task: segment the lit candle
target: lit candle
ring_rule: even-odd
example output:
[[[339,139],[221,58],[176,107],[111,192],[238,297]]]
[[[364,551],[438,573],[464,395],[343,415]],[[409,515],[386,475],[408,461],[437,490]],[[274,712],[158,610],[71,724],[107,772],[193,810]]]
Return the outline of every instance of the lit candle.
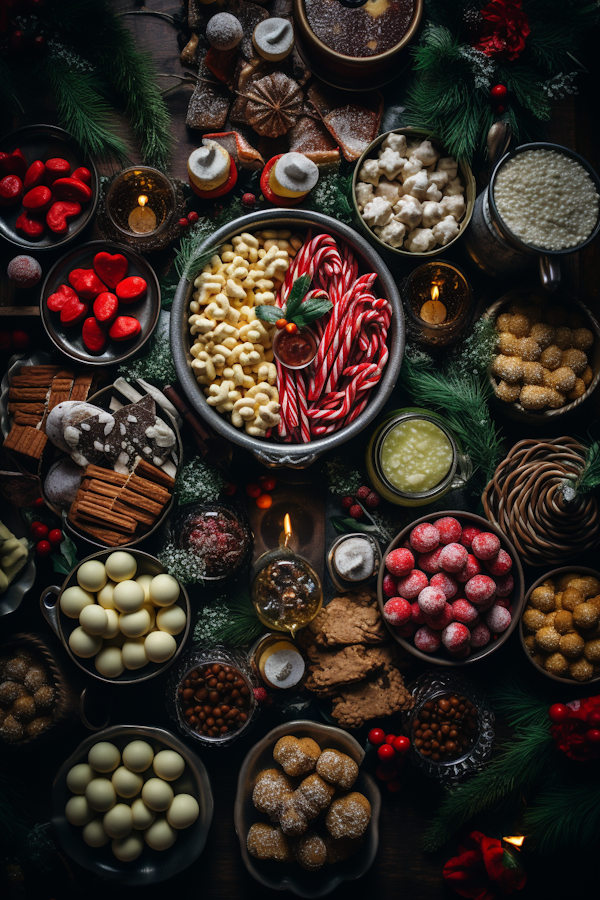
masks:
[[[403,290],[403,295],[413,333],[409,332],[412,338],[432,346],[443,346],[459,338],[468,324],[472,293],[466,278],[457,267],[449,263],[436,261],[424,264],[411,273]]]
[[[441,324],[446,320],[447,314],[446,306],[439,300],[439,289],[438,285],[434,283],[431,289],[431,300],[426,301],[421,308],[420,313],[421,318],[429,324]]]
[[[143,194],[138,196],[137,200],[138,204],[130,213],[128,219],[129,226],[134,233],[139,234],[148,234],[155,230],[157,226],[157,221],[155,213],[151,208],[147,206],[148,200],[148,196]]]

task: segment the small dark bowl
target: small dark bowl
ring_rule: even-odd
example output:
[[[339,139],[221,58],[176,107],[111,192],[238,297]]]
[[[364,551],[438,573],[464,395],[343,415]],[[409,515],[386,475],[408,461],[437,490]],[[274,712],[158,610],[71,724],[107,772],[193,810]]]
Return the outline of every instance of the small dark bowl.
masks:
[[[95,213],[98,201],[99,187],[98,174],[94,163],[72,136],[62,129],[51,125],[30,125],[13,132],[0,140],[0,151],[10,153],[20,147],[29,165],[40,158],[43,162],[49,158],[60,157],[66,159],[71,165],[71,171],[84,165],[91,172],[91,181],[92,197],[88,203],[82,205],[82,211],[79,216],[69,221],[67,233],[63,235],[57,235],[47,229],[39,240],[29,240],[15,228],[16,220],[23,210],[22,203],[0,208],[0,234],[4,239],[17,246],[31,252],[53,250],[66,245],[75,239],[91,221]]]
[[[144,887],[172,878],[195,862],[203,851],[211,824],[214,805],[210,782],[205,767],[197,756],[179,738],[162,728],[133,725],[116,725],[87,738],[62,765],[55,778],[52,790],[52,830],[57,842],[76,863],[104,879],[132,887]],[[157,752],[164,749],[174,750],[184,758],[187,767],[180,779],[172,783],[179,792],[190,793],[199,802],[200,814],[195,823],[187,829],[180,830],[173,846],[164,852],[153,851],[147,844],[138,859],[128,863],[118,860],[113,854],[109,843],[101,848],[90,848],[83,840],[82,829],[69,823],[64,813],[66,803],[72,795],[66,784],[67,773],[75,765],[85,761],[92,746],[101,741],[113,742],[121,751],[128,742],[137,739],[147,740]]]
[[[102,241],[94,241],[77,247],[64,256],[52,267],[44,282],[40,299],[40,310],[43,325],[52,343],[63,353],[75,362],[91,366],[106,366],[121,363],[139,351],[151,336],[158,322],[160,311],[161,294],[158,279],[149,263],[137,253],[119,244]],[[59,313],[54,313],[47,309],[47,299],[62,284],[68,284],[68,273],[75,268],[92,268],[94,256],[101,251],[124,255],[130,263],[127,277],[134,275],[143,277],[147,283],[147,293],[142,299],[130,304],[120,304],[119,315],[134,316],[141,323],[141,331],[137,338],[122,343],[109,340],[108,346],[101,354],[93,354],[84,345],[81,333],[81,324],[66,328],[60,322]]]

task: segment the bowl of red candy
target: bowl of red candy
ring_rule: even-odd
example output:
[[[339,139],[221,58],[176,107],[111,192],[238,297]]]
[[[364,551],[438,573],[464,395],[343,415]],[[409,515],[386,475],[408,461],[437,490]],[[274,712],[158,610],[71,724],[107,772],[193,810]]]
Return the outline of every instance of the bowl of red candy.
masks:
[[[524,576],[516,551],[500,530],[479,516],[463,511],[450,511],[438,515],[422,517],[401,532],[387,548],[378,580],[378,601],[383,618],[394,639],[414,656],[444,666],[466,665],[487,656],[505,642],[518,623],[524,601]]]

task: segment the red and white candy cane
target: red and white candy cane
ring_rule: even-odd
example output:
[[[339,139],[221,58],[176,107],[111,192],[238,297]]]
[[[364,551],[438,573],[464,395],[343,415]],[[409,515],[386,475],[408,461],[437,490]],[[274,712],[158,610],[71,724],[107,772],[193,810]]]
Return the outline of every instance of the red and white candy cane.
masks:
[[[308,412],[308,406],[306,394],[306,386],[303,371],[294,371],[298,405],[298,410],[300,422],[300,431],[302,442],[307,442],[311,440],[311,427]]]

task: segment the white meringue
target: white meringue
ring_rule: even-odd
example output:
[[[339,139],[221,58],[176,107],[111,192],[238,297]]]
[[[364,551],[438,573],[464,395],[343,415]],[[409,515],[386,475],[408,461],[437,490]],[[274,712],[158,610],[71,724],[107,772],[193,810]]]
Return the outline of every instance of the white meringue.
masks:
[[[440,154],[433,146],[430,141],[425,140],[421,143],[419,147],[415,150],[413,154],[415,158],[419,159],[424,167],[428,167],[434,164],[440,156]]]
[[[440,205],[444,211],[444,216],[451,215],[458,221],[465,215],[466,207],[464,196],[461,194],[447,196],[442,198]]]
[[[432,229],[417,228],[409,233],[405,243],[405,248],[411,252],[420,253],[426,252],[433,249],[436,244],[436,239]]]
[[[386,224],[392,216],[392,208],[390,203],[382,197],[376,197],[367,204],[363,210],[362,215],[364,219],[371,227],[378,226],[382,226]]]
[[[401,247],[406,233],[406,228],[404,224],[392,218],[384,227],[377,227],[373,230],[383,242],[394,248]]]
[[[366,159],[363,164],[358,174],[359,181],[370,183],[376,186],[378,184],[381,173],[379,166],[379,159]]]
[[[379,169],[390,179],[395,179],[405,166],[405,159],[398,153],[390,148],[386,148],[383,152],[379,154]]]
[[[423,203],[422,212],[422,224],[424,228],[431,228],[439,222],[444,216],[444,210],[442,206],[439,202],[430,201]]]
[[[437,163],[436,168],[437,172],[446,171],[448,174],[450,180],[456,178],[458,169],[458,163],[454,158],[450,157],[440,158]]]
[[[406,225],[408,230],[412,230],[420,224],[422,219],[422,205],[417,199],[409,195],[404,195],[394,207],[394,218]]]
[[[458,195],[464,193],[464,188],[458,177],[457,177],[452,180],[444,187],[442,192],[444,197]]]
[[[374,195],[373,193],[374,189],[374,185],[363,182],[358,182],[355,189],[355,193],[357,204],[360,210],[362,210],[366,204],[372,200]]]
[[[402,135],[391,132],[384,140],[381,145],[384,150],[388,149],[388,148],[398,153],[402,157],[407,157],[407,141],[405,135]]]
[[[382,197],[390,202],[392,206],[398,202],[402,188],[402,186],[397,182],[391,182],[386,178],[382,178],[379,183],[374,192],[375,196]]]
[[[437,243],[443,246],[447,244],[457,236],[459,232],[459,227],[456,219],[452,216],[448,215],[434,226],[432,232]]]
[[[410,194],[419,200],[423,200],[425,197],[429,179],[427,171],[422,170],[411,176],[404,182],[404,194]]]

